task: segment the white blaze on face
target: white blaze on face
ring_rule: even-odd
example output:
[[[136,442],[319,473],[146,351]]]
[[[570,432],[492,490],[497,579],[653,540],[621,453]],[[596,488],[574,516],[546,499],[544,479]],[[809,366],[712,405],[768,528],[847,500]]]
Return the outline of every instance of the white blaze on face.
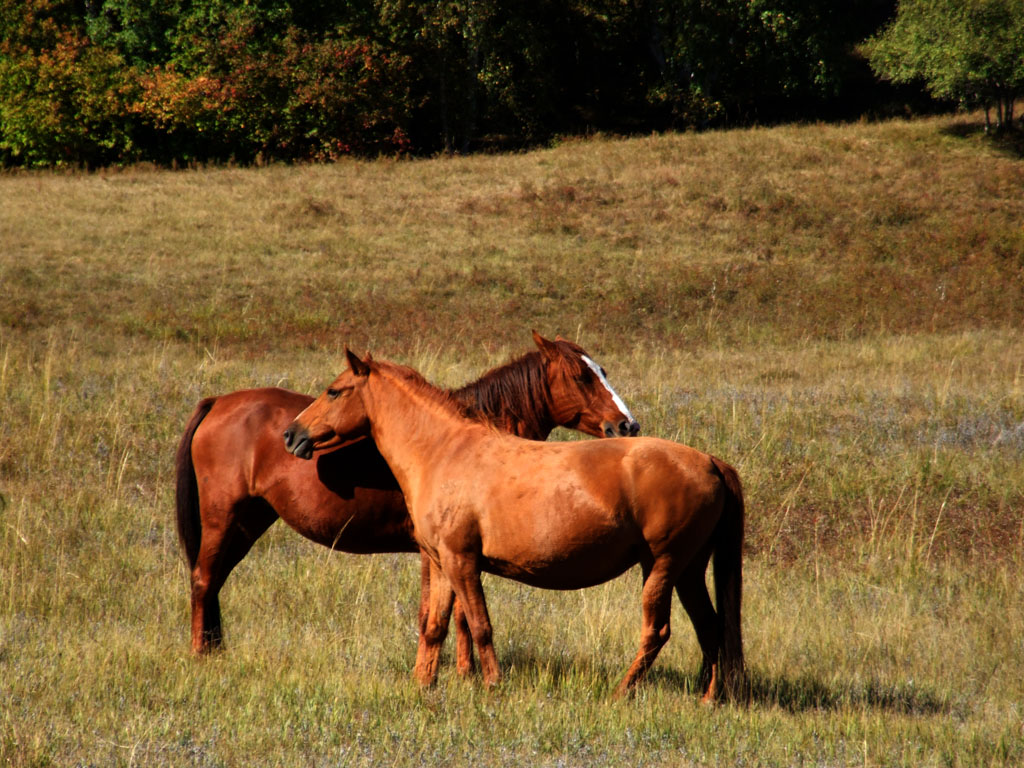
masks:
[[[610,385],[605,374],[599,365],[586,355],[581,355],[582,359],[587,365],[597,376],[602,384],[612,396],[613,401],[625,418],[630,422],[636,422],[630,411],[623,401]]]

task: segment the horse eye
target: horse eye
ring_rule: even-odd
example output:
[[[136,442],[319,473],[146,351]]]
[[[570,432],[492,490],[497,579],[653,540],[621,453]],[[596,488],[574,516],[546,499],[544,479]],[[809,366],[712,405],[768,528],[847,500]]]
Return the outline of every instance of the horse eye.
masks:
[[[333,388],[328,388],[326,391],[327,397],[332,400],[336,399],[340,394],[341,390]]]

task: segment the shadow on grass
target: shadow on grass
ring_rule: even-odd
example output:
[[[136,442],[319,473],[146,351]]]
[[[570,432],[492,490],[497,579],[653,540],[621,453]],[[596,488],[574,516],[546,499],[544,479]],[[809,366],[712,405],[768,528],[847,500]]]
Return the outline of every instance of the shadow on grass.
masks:
[[[940,131],[945,135],[966,139],[987,138],[995,148],[1005,155],[1018,159],[1024,158],[1024,130],[1019,129],[1004,130],[987,134],[983,123],[970,123],[958,122],[947,125]]]
[[[830,710],[871,709],[902,714],[930,715],[949,712],[952,705],[941,700],[931,692],[920,688],[911,683],[892,685],[885,685],[876,681],[831,685],[808,676],[796,677],[768,677],[756,672],[750,672],[750,703],[755,706],[775,706],[793,713],[817,710]],[[697,675],[684,673],[671,669],[656,668],[649,674],[647,684],[674,688],[685,694],[699,696]]]
[[[753,703],[777,706],[792,712],[799,712],[811,710],[843,710],[865,708],[904,714],[936,714],[948,712],[951,708],[948,702],[943,702],[931,692],[917,687],[911,682],[905,684],[887,685],[874,681],[830,685],[810,677],[767,677],[752,672],[751,677],[751,698]]]
[[[817,710],[871,709],[908,715],[925,715],[949,713],[953,705],[911,682],[889,685],[874,681],[829,684],[808,676],[791,676],[771,677],[752,671],[750,675],[751,704],[755,706],[774,706],[795,713]],[[503,671],[511,677],[521,677],[530,685],[540,684],[553,690],[572,690],[584,685],[596,696],[611,696],[630,662],[625,659],[620,669],[569,656],[537,657],[521,648],[501,660]],[[702,693],[696,668],[689,674],[679,669],[655,664],[641,685],[674,690],[683,695],[699,698]]]

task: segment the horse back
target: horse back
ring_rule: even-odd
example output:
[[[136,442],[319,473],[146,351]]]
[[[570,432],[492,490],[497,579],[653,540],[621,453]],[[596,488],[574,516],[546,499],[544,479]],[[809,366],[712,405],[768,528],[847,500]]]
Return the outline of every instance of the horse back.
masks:
[[[234,493],[240,495],[254,484],[254,476],[266,462],[265,458],[287,453],[283,449],[275,450],[282,441],[281,434],[291,419],[313,400],[309,396],[279,388],[262,388],[236,391],[217,397],[202,423],[198,427],[192,441],[192,452],[197,474],[208,473],[210,481],[221,487],[230,487]]]

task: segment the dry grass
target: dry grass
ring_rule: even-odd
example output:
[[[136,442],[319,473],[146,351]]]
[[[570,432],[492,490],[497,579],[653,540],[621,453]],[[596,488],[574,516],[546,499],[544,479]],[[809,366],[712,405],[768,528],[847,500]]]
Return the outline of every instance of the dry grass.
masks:
[[[57,320],[165,339],[271,347],[287,339],[316,346],[338,338],[404,352],[411,340],[450,339],[475,347],[483,339],[518,345],[521,325],[582,327],[604,346],[648,340],[672,347],[711,340],[732,343],[971,329],[1021,324],[1024,305],[1020,277],[1024,247],[1024,174],[1018,161],[944,132],[939,121],[850,127],[807,127],[571,143],[524,155],[408,161],[349,162],[323,167],[206,170],[172,174],[134,170],[89,176],[43,175],[2,177],[0,235],[8,248],[3,280],[15,290],[1,317],[10,327],[41,328]]]
[[[0,761],[14,765],[733,765],[1016,765],[1024,761],[1019,684],[1024,662],[1024,362],[1024,166],[971,134],[931,121],[837,127],[816,126],[569,143],[523,155],[170,173],[140,169],[91,175],[11,174],[0,178]],[[674,636],[636,699],[608,700],[638,640],[638,574],[581,593],[542,592],[492,578],[486,582],[505,682],[495,693],[460,680],[448,666],[437,689],[421,693],[411,681],[418,569],[412,557],[335,555],[276,525],[232,576],[223,594],[228,652],[200,662],[187,655],[187,582],[172,525],[171,457],[183,422],[200,396],[270,383],[315,392],[336,370],[344,343],[413,364],[440,384],[460,383],[526,347],[530,326],[579,338],[600,360],[648,433],[676,439],[720,455],[741,469],[749,501],[745,628],[754,695],[751,707],[702,709],[692,689],[699,659],[692,632],[678,607]]]

